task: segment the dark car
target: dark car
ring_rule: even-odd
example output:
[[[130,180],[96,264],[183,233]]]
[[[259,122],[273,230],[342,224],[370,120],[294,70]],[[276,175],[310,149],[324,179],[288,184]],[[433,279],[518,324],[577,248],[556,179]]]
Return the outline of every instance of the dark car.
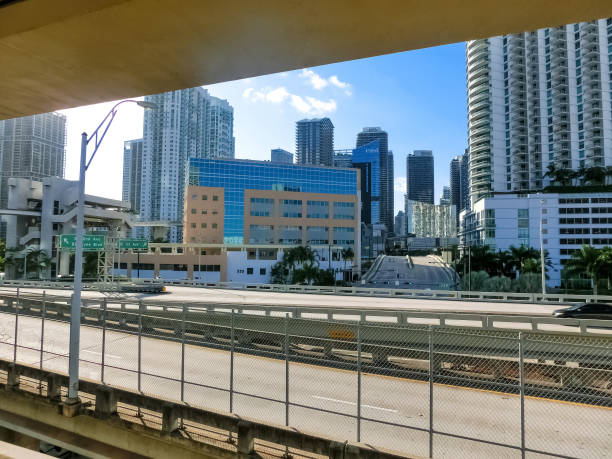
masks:
[[[612,304],[598,303],[581,303],[568,308],[560,309],[553,311],[553,316],[560,318],[594,319],[612,320]]]

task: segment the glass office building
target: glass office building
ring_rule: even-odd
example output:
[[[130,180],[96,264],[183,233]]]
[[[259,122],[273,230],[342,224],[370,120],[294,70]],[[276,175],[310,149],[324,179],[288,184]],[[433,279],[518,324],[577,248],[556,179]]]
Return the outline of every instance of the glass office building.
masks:
[[[361,195],[362,207],[361,212],[362,218],[362,222],[366,224],[377,224],[381,223],[381,211],[382,189],[380,154],[380,140],[377,139],[360,147],[354,149],[352,153],[352,167],[357,168],[361,170]]]
[[[189,185],[223,189],[224,208],[223,223],[223,244],[244,244],[245,190],[265,190],[283,192],[299,192],[303,193],[357,196],[359,187],[358,172],[354,169],[343,169],[326,167],[297,165],[244,160],[217,160],[201,158],[190,158],[189,163]]]

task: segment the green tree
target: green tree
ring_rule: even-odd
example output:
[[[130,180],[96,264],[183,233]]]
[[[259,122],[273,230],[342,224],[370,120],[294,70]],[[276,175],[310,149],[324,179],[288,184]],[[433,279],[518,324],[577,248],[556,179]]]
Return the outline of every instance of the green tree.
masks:
[[[5,260],[6,252],[6,241],[4,240],[0,240],[0,272],[4,271]]]
[[[468,274],[461,279],[460,285],[462,290],[467,291],[483,291],[487,281],[489,280],[489,274],[485,271],[481,270],[481,271],[472,272],[471,274]]]
[[[84,252],[83,276],[85,278],[92,279],[97,278],[98,274],[98,262],[99,252]]]
[[[332,286],[336,284],[334,273],[331,269],[319,269],[317,280],[315,281],[315,285],[324,286]]]
[[[579,276],[584,275],[588,276],[591,280],[595,296],[597,295],[598,285],[598,280],[604,276],[609,276],[611,266],[608,261],[608,252],[603,250],[599,250],[589,245],[583,245],[581,249],[573,253],[571,258],[568,261],[565,267],[566,274]]]
[[[352,260],[353,259],[355,255],[353,249],[350,247],[345,247],[347,248],[343,248],[341,252],[341,256],[344,262],[344,271],[346,272],[347,269],[346,264],[348,260]]]
[[[296,283],[306,283],[311,286],[319,277],[319,273],[320,269],[312,262],[307,262],[302,264],[301,268],[299,268],[294,271],[293,282]]]
[[[541,277],[539,274],[531,273],[521,273],[520,277],[513,282],[514,290],[521,293],[536,293],[541,291]]]
[[[586,169],[584,176],[584,180],[591,185],[601,185],[605,183],[606,173],[606,168],[599,166],[595,166]]]
[[[47,269],[51,263],[51,259],[46,252],[40,249],[26,249],[27,257],[26,262],[27,272],[29,276],[31,273],[35,273],[37,278],[40,279],[42,271]]]
[[[512,291],[512,283],[510,278],[503,276],[495,276],[488,279],[484,282],[484,291],[495,292],[508,292]]]

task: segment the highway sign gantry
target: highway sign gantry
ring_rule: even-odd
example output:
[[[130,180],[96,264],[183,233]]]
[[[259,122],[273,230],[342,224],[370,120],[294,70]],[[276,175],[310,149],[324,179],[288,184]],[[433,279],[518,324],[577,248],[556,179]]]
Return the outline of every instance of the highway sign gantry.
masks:
[[[130,238],[126,239],[119,239],[119,249],[130,249],[135,250],[144,251],[148,250],[148,239],[137,239]]]
[[[83,251],[97,251],[104,250],[105,246],[105,236],[101,235],[87,235],[87,234],[83,236]],[[64,234],[60,236],[60,248],[63,250],[76,250],[76,235],[72,234]]]

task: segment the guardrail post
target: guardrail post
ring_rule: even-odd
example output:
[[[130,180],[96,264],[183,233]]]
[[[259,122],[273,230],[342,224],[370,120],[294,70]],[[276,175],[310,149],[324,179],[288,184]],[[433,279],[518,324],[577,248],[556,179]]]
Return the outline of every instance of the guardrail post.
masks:
[[[230,395],[229,397],[230,413],[233,413],[233,397],[234,375],[234,358],[235,340],[234,319],[235,313],[234,315],[234,310],[232,307],[231,314],[231,320],[230,341],[231,339],[230,348]]]
[[[361,442],[361,394],[362,390],[361,385],[362,359],[361,344],[361,319],[357,326],[357,389],[357,442]]]
[[[141,387],[142,365],[142,300],[139,300],[138,317],[138,324],[137,347],[137,389],[139,393],[142,393]],[[142,417],[141,409],[139,405],[137,417]]]
[[[525,457],[525,445],[526,447],[525,438],[525,382],[524,359],[524,351],[525,341],[523,332],[519,332],[519,369],[520,391],[520,410],[521,442],[521,457],[524,459]]]
[[[102,338],[101,361],[101,382],[104,383],[105,361],[105,356],[106,334],[106,330],[107,308],[107,302],[106,298],[103,299],[102,308]]]
[[[61,398],[61,385],[56,374],[48,374],[46,378],[47,386],[47,398],[52,401],[59,402]]]
[[[40,351],[40,356],[39,367],[42,371],[43,366],[44,346],[44,335],[45,327],[46,305],[46,291],[43,291],[42,299],[41,312],[41,328]]]
[[[285,316],[285,338],[284,342],[285,360],[285,426],[289,426],[289,385],[290,381],[289,377],[289,347],[290,345],[288,329],[289,329],[289,316],[287,313]]]
[[[162,408],[162,433],[170,435],[176,432],[179,428],[179,411],[175,405],[169,404],[164,404]]]
[[[8,365],[7,372],[7,377],[6,390],[17,390],[19,386],[20,380],[20,376],[17,370],[15,363],[13,363]]]
[[[254,452],[254,438],[252,430],[252,423],[245,421],[238,421],[238,439],[237,450],[239,459],[244,459],[251,458]]]
[[[181,350],[181,401],[184,402],[184,394],[185,372],[185,350],[186,328],[186,314],[187,306],[183,304],[182,311],[182,327]],[[181,418],[181,427],[183,427],[183,418]]]
[[[18,286],[16,294],[15,313],[15,318],[14,341],[13,363],[16,363],[17,352],[18,340],[18,328],[19,310],[20,290]]]
[[[429,381],[429,428],[429,458],[433,458],[433,393],[434,385],[433,387],[434,377],[434,352],[433,327],[430,325],[428,328],[429,356],[429,373],[428,377]]]
[[[96,417],[103,419],[107,419],[117,413],[117,401],[115,391],[107,386],[97,386],[95,393],[95,411]]]

